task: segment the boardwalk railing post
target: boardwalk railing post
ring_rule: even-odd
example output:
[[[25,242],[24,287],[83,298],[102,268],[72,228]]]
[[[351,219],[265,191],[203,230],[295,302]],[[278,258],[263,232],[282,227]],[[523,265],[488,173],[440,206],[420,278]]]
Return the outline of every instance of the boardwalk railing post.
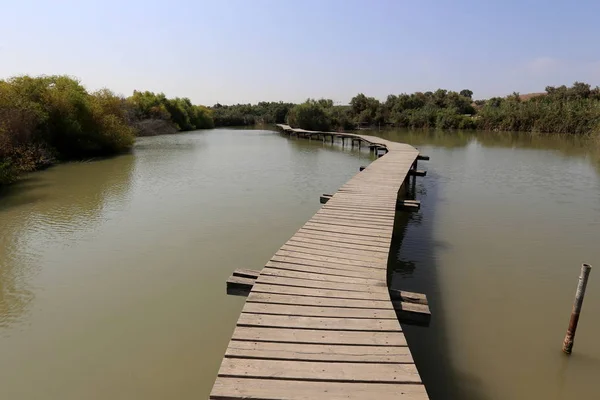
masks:
[[[583,264],[581,269],[574,303],[570,320],[569,325],[563,344],[563,351],[567,354],[571,354],[579,318],[583,302],[588,279],[591,270],[591,266],[587,264]]]

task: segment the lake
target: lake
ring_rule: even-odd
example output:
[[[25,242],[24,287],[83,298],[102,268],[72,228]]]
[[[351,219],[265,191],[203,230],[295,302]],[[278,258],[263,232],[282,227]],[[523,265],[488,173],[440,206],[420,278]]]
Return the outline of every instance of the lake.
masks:
[[[138,139],[132,154],[94,162],[64,164],[32,174],[0,196],[0,399],[194,399],[207,397],[245,298],[225,295],[225,281],[236,268],[260,269],[278,248],[319,209],[319,194],[333,192],[373,159],[368,151],[294,138],[290,139],[273,131],[221,129]],[[569,358],[561,353],[581,263],[600,264],[600,148],[597,144],[560,137],[548,138],[516,134],[395,130],[375,133],[387,139],[410,143],[432,159],[418,164],[429,173],[416,181],[417,198],[423,202],[420,213],[398,215],[392,250],[393,287],[427,293],[433,316],[429,327],[404,326],[410,346],[432,399],[563,399],[595,397],[600,388],[600,343],[595,340],[600,334],[600,275],[592,270],[573,353]]]

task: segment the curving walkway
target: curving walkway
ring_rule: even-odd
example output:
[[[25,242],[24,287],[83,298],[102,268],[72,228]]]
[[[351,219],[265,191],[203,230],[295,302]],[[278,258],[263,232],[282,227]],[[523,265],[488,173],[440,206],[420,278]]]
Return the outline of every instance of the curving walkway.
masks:
[[[398,192],[419,152],[410,145],[392,142],[374,136],[328,132],[324,134],[350,137],[387,148],[388,152],[344,184],[322,208],[280,248],[262,270],[247,299],[228,347],[211,394],[210,399],[379,399],[429,399],[418,372],[390,299],[386,281],[388,256],[393,228]],[[281,125],[283,130],[294,131],[289,126]],[[302,133],[322,134],[318,132],[298,130]]]

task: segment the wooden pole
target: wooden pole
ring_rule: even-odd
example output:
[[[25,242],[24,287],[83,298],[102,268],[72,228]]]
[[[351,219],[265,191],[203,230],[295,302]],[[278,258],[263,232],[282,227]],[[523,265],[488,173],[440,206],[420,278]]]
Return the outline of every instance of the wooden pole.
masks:
[[[591,270],[591,266],[587,264],[583,264],[581,269],[574,303],[570,320],[569,325],[563,344],[563,351],[567,354],[571,354],[579,318],[583,302],[588,279]]]

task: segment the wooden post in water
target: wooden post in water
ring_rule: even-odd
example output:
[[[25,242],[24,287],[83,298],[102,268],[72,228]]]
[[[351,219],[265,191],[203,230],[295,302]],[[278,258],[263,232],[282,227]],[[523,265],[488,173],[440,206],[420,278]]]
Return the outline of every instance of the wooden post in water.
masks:
[[[563,344],[563,351],[567,354],[571,354],[579,318],[583,302],[588,279],[591,270],[591,266],[587,264],[583,264],[581,269],[574,303],[570,320],[569,325]]]

